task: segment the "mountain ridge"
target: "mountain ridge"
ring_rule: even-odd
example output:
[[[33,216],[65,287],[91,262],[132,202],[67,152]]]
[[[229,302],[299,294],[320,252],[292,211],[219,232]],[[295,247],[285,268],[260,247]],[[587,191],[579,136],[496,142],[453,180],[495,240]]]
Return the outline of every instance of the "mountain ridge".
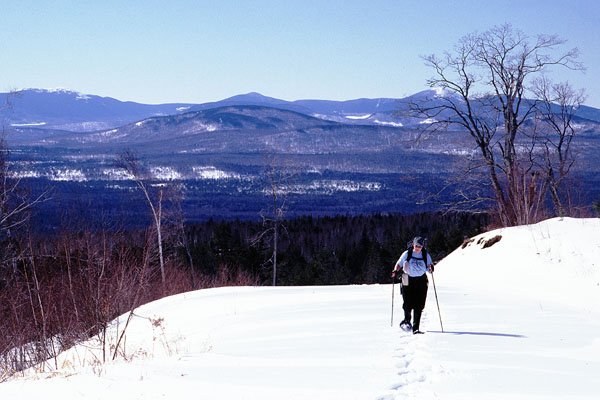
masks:
[[[42,129],[55,129],[76,132],[89,132],[112,129],[157,116],[179,115],[188,112],[207,110],[228,106],[260,106],[292,111],[325,120],[354,125],[380,125],[398,127],[428,122],[423,118],[416,118],[410,115],[410,104],[425,99],[434,102],[446,95],[439,90],[428,89],[403,98],[363,98],[347,100],[325,100],[307,99],[288,101],[266,96],[257,92],[236,95],[222,100],[200,104],[186,103],[169,103],[152,105],[82,93],[66,89],[27,89],[0,95],[0,120],[4,125],[16,128],[35,127]],[[600,123],[600,109],[582,105],[578,111],[580,120]]]

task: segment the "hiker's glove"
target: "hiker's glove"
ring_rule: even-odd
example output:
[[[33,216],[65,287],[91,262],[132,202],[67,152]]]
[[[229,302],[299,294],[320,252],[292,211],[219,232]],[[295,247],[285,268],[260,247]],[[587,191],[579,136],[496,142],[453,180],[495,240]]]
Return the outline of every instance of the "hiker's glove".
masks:
[[[393,270],[391,274],[392,279],[393,278],[397,278],[396,277],[398,271],[397,270]]]
[[[429,273],[433,273],[434,271],[434,265],[429,265],[427,269]]]

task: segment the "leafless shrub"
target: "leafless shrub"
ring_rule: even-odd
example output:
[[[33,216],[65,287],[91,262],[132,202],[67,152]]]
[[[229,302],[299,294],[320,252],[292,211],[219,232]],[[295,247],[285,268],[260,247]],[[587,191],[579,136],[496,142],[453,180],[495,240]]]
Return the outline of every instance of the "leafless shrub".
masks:
[[[55,238],[29,236],[24,246],[18,247],[19,255],[11,272],[6,274],[0,289],[0,379],[5,379],[34,365],[40,370],[57,368],[56,357],[60,352],[92,337],[100,348],[98,365],[117,357],[130,358],[124,343],[127,322],[118,328],[116,337],[110,323],[117,317],[126,313],[131,317],[138,306],[160,298],[190,290],[190,273],[198,287],[209,287],[243,285],[258,286],[258,279],[248,273],[222,264],[216,276],[205,276],[190,270],[184,258],[178,258],[174,252],[167,251],[165,282],[158,269],[153,232],[100,231],[90,232],[64,233]]]

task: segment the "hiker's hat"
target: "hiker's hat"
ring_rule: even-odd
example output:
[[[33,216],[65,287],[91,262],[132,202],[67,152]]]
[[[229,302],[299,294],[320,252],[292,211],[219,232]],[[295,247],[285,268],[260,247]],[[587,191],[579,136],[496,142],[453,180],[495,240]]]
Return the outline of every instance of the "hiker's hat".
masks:
[[[424,239],[422,237],[418,236],[413,239],[413,245],[415,245],[423,247],[424,245]]]

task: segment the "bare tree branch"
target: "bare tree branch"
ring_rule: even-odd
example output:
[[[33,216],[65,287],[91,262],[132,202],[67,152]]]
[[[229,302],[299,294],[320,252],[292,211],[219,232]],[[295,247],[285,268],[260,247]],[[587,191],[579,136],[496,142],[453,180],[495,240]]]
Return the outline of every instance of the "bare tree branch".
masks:
[[[157,194],[155,199],[150,193],[147,183],[146,183],[149,178],[149,173],[141,164],[135,154],[128,149],[118,156],[116,165],[128,172],[138,187],[144,195],[152,214],[155,229],[156,229],[158,251],[159,255],[160,271],[163,284],[165,283],[165,267],[163,251],[162,226],[163,218],[163,203],[164,187],[159,185]]]
[[[460,40],[453,52],[446,52],[443,57],[431,55],[424,57],[425,64],[433,70],[434,76],[427,81],[430,86],[444,89],[448,93],[432,106],[430,102],[425,101],[412,108],[419,115],[434,119],[438,123],[448,126],[456,126],[469,133],[477,146],[481,158],[485,163],[487,174],[494,196],[498,215],[503,225],[518,225],[534,222],[544,204],[546,192],[551,186],[546,178],[548,163],[543,171],[537,153],[542,140],[548,148],[553,143],[540,137],[549,138],[548,130],[527,136],[529,121],[539,119],[540,111],[554,100],[531,89],[535,78],[553,67],[558,66],[576,70],[582,69],[582,65],[577,61],[578,53],[577,49],[558,51],[565,42],[554,35],[539,35],[534,41],[508,24],[494,27],[485,32],[467,35]],[[568,125],[572,129],[573,125],[567,122],[570,118],[560,113],[562,122],[554,127]],[[547,126],[552,126],[551,113],[546,112],[544,119]],[[561,140],[562,153],[565,154],[569,144]],[[537,140],[531,145],[526,145],[527,137]],[[567,171],[570,164],[562,164],[563,171]]]

